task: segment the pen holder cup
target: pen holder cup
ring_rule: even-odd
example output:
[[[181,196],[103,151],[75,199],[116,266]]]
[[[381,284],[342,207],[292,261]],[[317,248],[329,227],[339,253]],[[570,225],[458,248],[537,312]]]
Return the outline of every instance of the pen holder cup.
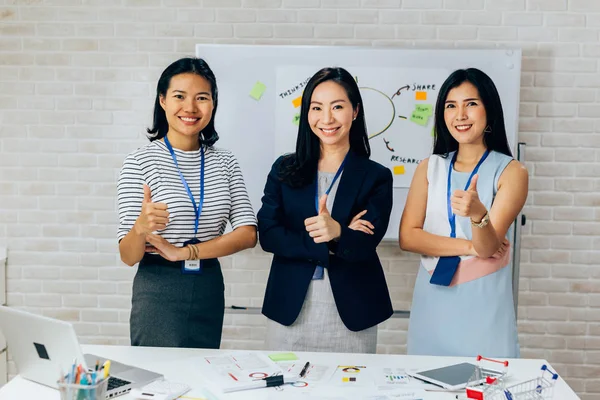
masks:
[[[105,400],[108,384],[108,379],[104,379],[95,385],[88,385],[70,384],[63,382],[59,382],[58,385],[61,400]]]

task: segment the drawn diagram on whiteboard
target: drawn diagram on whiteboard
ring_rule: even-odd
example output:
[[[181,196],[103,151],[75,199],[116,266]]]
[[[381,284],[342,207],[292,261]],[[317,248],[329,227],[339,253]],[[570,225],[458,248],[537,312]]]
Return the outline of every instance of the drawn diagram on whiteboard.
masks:
[[[447,69],[428,69],[360,67],[350,67],[346,68],[353,74],[361,92],[371,152],[371,158],[390,169],[394,178],[394,187],[409,187],[415,170],[420,162],[431,154],[433,140],[434,108],[440,86],[450,73]],[[276,94],[276,124],[275,157],[294,151],[300,116],[300,109],[303,89],[310,78],[319,68],[287,66],[277,69]]]

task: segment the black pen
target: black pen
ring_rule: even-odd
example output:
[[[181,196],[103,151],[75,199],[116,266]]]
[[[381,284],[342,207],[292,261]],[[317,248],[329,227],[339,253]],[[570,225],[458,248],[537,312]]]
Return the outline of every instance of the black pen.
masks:
[[[309,368],[310,363],[308,362],[306,362],[304,366],[299,375],[302,379],[306,373],[308,366]]]

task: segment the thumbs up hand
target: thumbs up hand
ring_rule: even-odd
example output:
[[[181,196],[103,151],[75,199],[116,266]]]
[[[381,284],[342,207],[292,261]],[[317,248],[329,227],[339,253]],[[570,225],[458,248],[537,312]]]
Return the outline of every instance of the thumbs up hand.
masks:
[[[326,202],[327,202],[328,195],[326,194],[325,193],[319,200],[319,209],[318,214],[321,215],[330,215],[329,211],[328,211]]]
[[[478,174],[476,174],[472,177],[471,181],[468,191],[471,191],[477,193],[477,188]]]
[[[454,214],[465,217],[469,217],[474,221],[480,221],[485,215],[487,211],[485,207],[479,198],[477,188],[478,174],[474,175],[468,188],[466,191],[460,190],[454,191],[451,200],[451,206]]]
[[[323,195],[319,200],[319,208],[318,215],[314,217],[308,218],[305,221],[305,226],[306,230],[313,239],[315,243],[325,243],[338,238],[341,234],[341,227],[339,223],[332,218],[326,204],[327,200],[327,195]]]
[[[166,203],[152,203],[151,191],[148,185],[144,184],[144,195],[141,212],[136,221],[133,228],[138,235],[147,235],[159,230],[165,229],[169,221],[169,214]]]

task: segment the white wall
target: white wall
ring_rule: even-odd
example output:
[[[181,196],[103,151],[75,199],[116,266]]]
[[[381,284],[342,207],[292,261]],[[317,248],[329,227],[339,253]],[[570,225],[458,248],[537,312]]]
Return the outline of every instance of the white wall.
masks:
[[[134,270],[119,263],[116,240],[115,181],[124,155],[144,142],[143,129],[149,124],[155,83],[164,66],[181,56],[194,54],[195,43],[321,44],[413,47],[522,47],[524,53],[520,113],[520,140],[527,142],[531,189],[526,211],[529,221],[524,230],[521,263],[519,326],[523,357],[547,358],[585,400],[600,397],[600,208],[600,87],[599,60],[600,0],[105,0],[0,0],[0,245],[8,248],[8,304],[73,322],[84,343],[127,343],[131,285]],[[260,306],[270,258],[257,248],[223,260],[228,304]],[[379,248],[396,309],[409,309],[418,259],[390,245]],[[231,348],[261,348],[264,329],[263,316],[227,315],[223,346]],[[394,318],[380,327],[378,352],[404,353],[407,321]]]

